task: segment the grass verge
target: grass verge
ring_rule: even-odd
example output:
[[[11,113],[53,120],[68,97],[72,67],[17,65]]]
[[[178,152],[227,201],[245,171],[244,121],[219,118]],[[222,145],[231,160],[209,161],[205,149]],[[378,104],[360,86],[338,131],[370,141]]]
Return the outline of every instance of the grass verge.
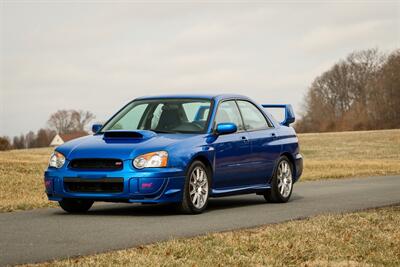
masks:
[[[307,266],[400,266],[400,206],[395,206],[354,213],[337,215],[323,215],[304,220],[294,221],[252,229],[213,234],[187,239],[173,240],[135,248],[70,259],[53,261],[30,266],[144,266]]]
[[[342,132],[334,133],[300,134],[299,139],[302,153],[304,157],[304,172],[301,180],[317,180],[331,178],[356,177],[369,176],[379,176],[395,174],[400,174],[400,130],[382,130],[380,131]]]
[[[386,130],[382,131],[348,132],[339,133],[305,134],[299,134],[301,149],[304,156],[304,172],[301,180],[315,180],[320,179],[378,175],[400,174],[400,130]],[[52,148],[44,148],[42,149],[16,150],[4,152],[0,152],[0,212],[28,209],[51,206],[55,204],[50,202],[45,198],[43,182],[43,173],[47,165]]]

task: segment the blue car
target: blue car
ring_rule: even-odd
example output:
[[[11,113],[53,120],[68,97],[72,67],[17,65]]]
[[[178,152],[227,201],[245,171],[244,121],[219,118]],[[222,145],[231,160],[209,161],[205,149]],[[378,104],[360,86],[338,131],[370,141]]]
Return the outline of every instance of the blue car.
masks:
[[[142,203],[174,203],[185,213],[200,213],[206,209],[209,198],[240,194],[256,193],[263,196],[268,202],[287,202],[292,194],[293,185],[302,175],[303,161],[295,131],[290,125],[295,120],[293,111],[290,105],[259,105],[247,97],[238,95],[178,95],[138,98],[129,103],[113,116],[103,125],[93,125],[92,130],[95,134],[70,141],[56,148],[50,159],[49,166],[44,175],[45,187],[49,200],[58,201],[61,208],[68,212],[75,213],[88,211],[95,201]],[[282,122],[276,121],[266,110],[268,108],[284,108],[285,118]]]

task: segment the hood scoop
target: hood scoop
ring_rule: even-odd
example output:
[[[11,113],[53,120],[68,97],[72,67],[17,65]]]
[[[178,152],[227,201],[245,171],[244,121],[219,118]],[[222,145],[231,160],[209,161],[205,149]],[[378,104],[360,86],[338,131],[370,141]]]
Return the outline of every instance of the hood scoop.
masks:
[[[109,130],[111,131],[106,131],[103,136],[103,139],[132,139],[137,140],[144,139],[148,139],[153,137],[157,134],[151,131],[141,130],[136,131],[116,130]]]

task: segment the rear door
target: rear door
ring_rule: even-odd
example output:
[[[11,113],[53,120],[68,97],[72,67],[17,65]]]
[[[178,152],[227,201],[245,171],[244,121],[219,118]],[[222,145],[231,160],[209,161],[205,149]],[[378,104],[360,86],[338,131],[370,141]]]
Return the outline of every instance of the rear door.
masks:
[[[221,123],[235,123],[239,130],[235,133],[217,136],[213,143],[215,151],[215,172],[213,180],[213,188],[219,189],[228,188],[232,188],[246,185],[247,177],[251,171],[249,168],[249,157],[251,150],[248,133],[244,131],[243,123],[237,105],[234,100],[229,100],[221,103],[218,108],[214,125]]]
[[[247,183],[250,185],[259,184],[265,184],[273,174],[275,164],[281,152],[281,146],[278,140],[276,130],[257,106],[250,102],[245,100],[239,100],[237,101],[244,123],[244,127],[248,133],[251,146],[251,152],[249,156],[249,160],[253,170],[248,177]]]

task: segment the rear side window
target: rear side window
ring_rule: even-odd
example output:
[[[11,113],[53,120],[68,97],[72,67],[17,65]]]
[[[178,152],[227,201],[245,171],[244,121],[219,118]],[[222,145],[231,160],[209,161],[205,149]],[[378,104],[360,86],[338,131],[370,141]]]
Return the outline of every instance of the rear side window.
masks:
[[[226,101],[221,103],[218,108],[215,121],[216,125],[220,123],[235,123],[239,131],[244,129],[243,125],[238,108],[234,100],[230,101]]]
[[[241,112],[245,126],[246,130],[256,130],[268,128],[270,127],[265,117],[257,107],[253,104],[249,102],[239,100],[237,102]]]

